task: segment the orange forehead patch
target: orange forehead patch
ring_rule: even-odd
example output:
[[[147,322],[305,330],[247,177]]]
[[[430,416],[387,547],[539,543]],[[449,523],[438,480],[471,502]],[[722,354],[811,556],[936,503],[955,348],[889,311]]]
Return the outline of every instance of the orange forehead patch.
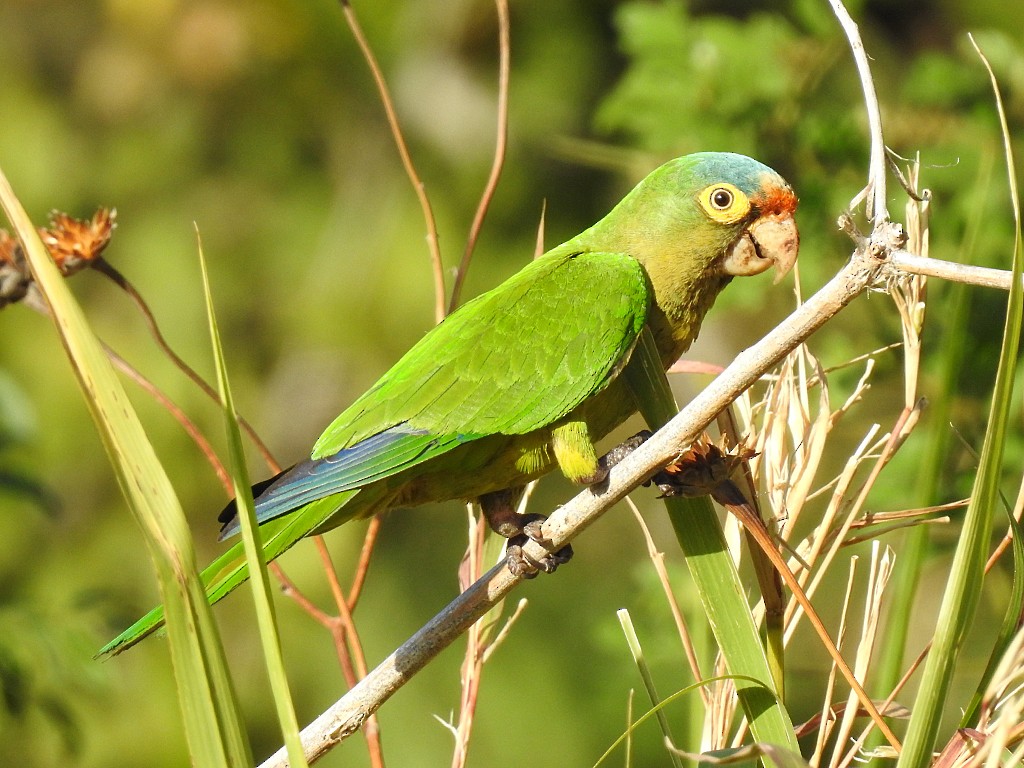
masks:
[[[763,215],[793,214],[797,208],[798,200],[792,189],[786,185],[782,185],[768,181],[757,193],[751,197],[752,206],[757,209]]]

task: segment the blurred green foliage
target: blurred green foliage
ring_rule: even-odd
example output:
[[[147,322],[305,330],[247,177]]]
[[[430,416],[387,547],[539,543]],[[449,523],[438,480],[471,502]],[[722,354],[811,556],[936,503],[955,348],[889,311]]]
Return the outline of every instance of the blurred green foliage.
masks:
[[[176,349],[202,371],[210,373],[192,223],[202,232],[238,405],[284,462],[303,455],[322,426],[431,326],[432,288],[420,212],[395,153],[371,78],[334,2],[183,0],[82,2],[14,0],[0,5],[0,164],[38,224],[52,207],[85,217],[98,205],[117,206],[120,226],[106,257],[138,285]],[[510,145],[506,168],[467,282],[467,297],[496,284],[530,258],[544,200],[550,245],[593,223],[636,179],[666,158],[701,148],[749,153],[779,169],[800,193],[804,291],[828,279],[851,249],[833,222],[864,183],[867,149],[860,89],[847,45],[825,0],[607,3],[525,0],[513,3]],[[0,763],[13,765],[168,766],[187,762],[165,649],[157,639],[108,664],[94,664],[90,653],[155,599],[154,580],[60,348],[46,318],[13,306],[0,315]],[[531,754],[556,764],[589,765],[619,733],[636,672],[619,637],[614,609],[628,604],[665,693],[687,683],[667,608],[653,590],[640,536],[627,514],[611,514],[583,538],[571,569],[523,588],[532,605],[486,670],[470,760],[477,765],[505,765]],[[992,101],[985,77],[964,35],[974,31],[1001,79],[1013,127],[1024,125],[1024,7],[992,1],[851,2],[873,64],[889,145],[907,158],[920,151],[934,203],[933,255],[995,265],[1009,262],[1010,221]],[[455,265],[491,160],[496,82],[496,23],[491,3],[465,0],[413,2],[354,3],[394,92],[401,120],[437,214],[446,265]],[[465,533],[461,511],[454,507],[389,518],[358,617],[371,663],[385,655],[451,597]],[[393,765],[440,764],[450,752],[449,735],[433,719],[457,707],[459,651],[448,651],[381,711],[386,756]],[[84,273],[73,282],[100,334],[173,397],[220,446],[218,410],[162,358],[130,303],[97,274]],[[948,333],[971,338],[953,418],[967,443],[978,443],[1006,297],[976,290],[968,328],[947,328],[935,311],[927,342],[936,354]],[[222,492],[204,460],[167,414],[137,391],[136,402],[193,521],[201,556],[212,556]],[[726,292],[690,356],[723,364],[792,303],[764,280]],[[288,603],[281,611],[301,722],[318,714],[344,687],[328,636]],[[259,757],[279,745],[272,714],[244,599],[219,608]],[[811,346],[828,366],[896,340],[899,323],[882,296],[859,300]],[[883,354],[864,418],[885,422],[900,409],[899,357]],[[301,546],[284,561],[290,574],[322,602],[328,595],[311,547]],[[330,536],[336,563],[352,564],[363,531],[356,525]],[[951,452],[948,497],[959,494],[974,461],[959,445]],[[876,508],[900,507],[900,472],[913,472],[914,444],[895,468],[892,499],[877,495]],[[355,738],[322,764],[360,765],[366,752]],[[573,489],[553,478],[536,499],[539,510],[569,496]],[[980,210],[985,218],[973,250],[961,248],[967,222]],[[636,754],[658,760],[659,738],[641,734]],[[660,543],[672,552],[671,535],[657,511],[649,517]],[[816,671],[813,652],[792,662],[794,676]],[[791,703],[797,720],[814,712],[815,699]],[[935,285],[929,299],[939,308],[946,289]],[[859,372],[837,373],[837,392]],[[920,605],[926,629],[933,597]],[[525,702],[518,692],[527,676],[532,690]],[[681,397],[701,383],[683,381]],[[854,423],[844,439],[861,439]]]

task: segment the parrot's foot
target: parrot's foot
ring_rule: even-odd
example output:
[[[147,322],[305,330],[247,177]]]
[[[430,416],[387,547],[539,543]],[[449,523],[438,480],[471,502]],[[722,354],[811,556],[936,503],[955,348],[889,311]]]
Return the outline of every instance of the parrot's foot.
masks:
[[[601,460],[607,471],[619,463],[651,437],[653,433],[649,430],[645,429],[628,438],[621,443],[609,450]]]
[[[642,430],[614,447],[598,460],[598,468],[592,475],[580,478],[580,482],[586,485],[596,485],[605,481],[611,468],[618,464],[654,434],[648,430]]]
[[[506,549],[506,562],[510,572],[515,576],[522,576],[527,579],[535,577],[538,572],[553,573],[559,565],[566,563],[573,557],[573,551],[571,545],[567,545],[554,552],[549,552],[538,560],[528,556],[523,549],[524,545],[532,540],[542,544],[545,542],[532,538],[528,533],[524,533],[509,540]]]
[[[506,552],[509,570],[515,575],[534,576],[539,570],[549,574],[572,557],[572,548],[567,545],[538,559],[526,556],[522,547],[530,540],[549,548],[550,542],[543,536],[543,524],[545,516],[533,513],[519,514],[515,509],[523,490],[522,486],[482,495],[478,501],[491,529],[509,540]]]

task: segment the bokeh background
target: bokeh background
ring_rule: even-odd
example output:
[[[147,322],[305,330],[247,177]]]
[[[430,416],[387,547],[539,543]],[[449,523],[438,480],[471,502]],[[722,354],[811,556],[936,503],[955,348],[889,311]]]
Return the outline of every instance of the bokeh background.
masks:
[[[401,168],[372,80],[336,4],[328,0],[6,1],[0,5],[0,166],[39,225],[52,208],[87,217],[101,204],[118,208],[118,230],[106,255],[148,299],[170,343],[202,373],[212,374],[197,264],[195,226],[202,233],[238,405],[283,462],[302,457],[322,427],[431,326],[433,293],[420,208]],[[509,147],[506,165],[466,285],[466,297],[493,286],[530,259],[544,202],[547,243],[556,244],[594,222],[644,173],[670,157],[698,149],[751,153],[784,174],[801,194],[802,281],[808,292],[837,270],[851,248],[833,224],[865,179],[867,150],[860,90],[847,45],[825,0],[781,2],[613,2],[513,1]],[[0,765],[179,766],[188,762],[165,644],[155,639],[109,663],[92,661],[95,650],[157,599],[153,574],[49,320],[17,305],[0,313]],[[639,683],[614,611],[629,606],[665,694],[688,683],[668,613],[631,517],[616,510],[581,537],[572,566],[519,590],[531,605],[486,670],[470,759],[476,766],[535,762],[589,766],[623,729],[628,690]],[[890,147],[906,157],[920,152],[934,200],[933,255],[1005,267],[1013,238],[997,122],[986,76],[965,35],[973,31],[1000,76],[1019,155],[1024,155],[1024,6],[995,0],[850,2],[872,57]],[[391,86],[413,155],[435,208],[446,267],[456,265],[494,150],[498,26],[492,4],[481,0],[378,1],[354,4]],[[454,505],[389,516],[357,615],[370,664],[386,655],[455,594],[457,562],[465,545],[464,510]],[[992,376],[1005,296],[974,290],[968,326],[942,326],[943,287],[935,287],[928,348],[939,350],[952,333],[971,339],[956,394],[955,433],[941,502],[965,495]],[[460,648],[456,646],[393,698],[381,712],[385,754],[391,765],[438,765],[450,760],[451,737],[439,722],[458,707]],[[98,333],[154,380],[222,446],[219,412],[158,351],[130,302],[100,275],[85,272],[72,281]],[[217,553],[215,515],[226,499],[208,466],[176,423],[138,389],[132,395],[192,522],[201,560]],[[689,357],[721,365],[786,314],[793,296],[764,277],[729,288]],[[310,721],[344,688],[329,636],[284,599],[278,610],[301,723]],[[217,607],[258,759],[277,748],[279,739],[245,595]],[[830,366],[898,340],[898,318],[883,295],[864,298],[811,341],[815,352]],[[879,354],[877,378],[860,419],[886,423],[901,407],[899,355]],[[905,507],[917,449],[911,443],[871,499],[877,510]],[[289,574],[325,606],[329,595],[311,544],[302,544],[284,560]],[[636,493],[681,585],[684,568],[651,493]],[[364,529],[356,524],[329,536],[343,573],[355,557]],[[824,655],[813,649],[790,662],[793,679],[813,681]],[[361,765],[366,751],[357,737],[323,761],[323,765]],[[573,489],[552,477],[537,495],[537,510],[568,498]],[[810,717],[817,701],[812,683],[794,687],[794,718]],[[934,579],[940,580],[955,526],[935,536]],[[982,631],[1002,610],[996,589],[978,617]],[[661,755],[653,727],[638,742],[639,755]],[[928,631],[936,589],[920,600],[923,633]],[[972,215],[985,221],[970,249],[962,241]],[[837,373],[833,384],[840,395],[860,373]],[[681,398],[704,382],[691,376],[676,382]],[[855,421],[839,436],[853,445],[863,433]],[[1011,459],[1020,457],[1020,430],[1014,431]]]

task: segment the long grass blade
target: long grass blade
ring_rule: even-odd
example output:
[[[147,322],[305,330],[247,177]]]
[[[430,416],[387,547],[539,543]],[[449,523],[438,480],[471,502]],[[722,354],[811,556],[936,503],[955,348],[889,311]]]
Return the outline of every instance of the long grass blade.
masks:
[[[287,680],[277,627],[267,567],[263,556],[258,524],[256,520],[251,485],[246,465],[239,422],[229,384],[226,364],[215,314],[205,257],[200,243],[199,254],[212,348],[228,440],[231,473],[252,589],[259,634],[278,718],[291,766],[295,768],[306,768],[307,764],[299,732],[299,727]]]
[[[978,684],[977,689],[960,722],[960,728],[975,727],[984,694],[990,683],[994,673],[1011,644],[1018,629],[1024,605],[1024,537],[1024,530],[1011,513],[1007,515],[1012,534],[1011,542],[1013,554],[1014,568],[1013,582],[1003,621],[992,648],[989,660]]]
[[[933,646],[926,662],[898,768],[916,768],[930,763],[941,716],[960,649],[980,597],[988,542],[992,526],[993,510],[998,501],[1001,462],[1012,400],[1012,388],[1018,351],[1024,293],[1021,286],[1022,248],[1020,209],[1011,143],[998,85],[986,58],[974,44],[989,73],[1002,125],[1012,201],[1016,223],[1016,235],[1013,256],[1013,273],[1000,356],[979,467],[940,608]]]
[[[968,344],[967,337],[954,331],[966,322],[971,293],[964,285],[951,284],[941,298],[943,319],[951,332],[944,334],[938,380],[932,388],[934,396],[929,399],[929,423],[925,451],[916,482],[916,494],[919,505],[929,505],[937,497],[951,433],[948,425],[956,379],[960,374]],[[917,598],[919,583],[930,548],[930,531],[927,525],[915,525],[906,533],[898,558],[899,567],[895,569],[890,587],[890,603],[887,611],[885,628],[886,640],[879,648],[879,659],[875,666],[875,698],[885,699],[896,686],[902,675],[914,604]],[[987,194],[982,193],[977,197],[960,251],[963,262],[973,253],[976,241],[988,214]],[[993,163],[989,159],[980,171],[974,187],[979,190],[989,190]],[[876,733],[867,742],[873,747],[882,741]],[[872,760],[874,765],[883,766],[883,759]]]
[[[630,616],[626,609],[620,609],[617,614],[632,656],[640,674],[652,706],[656,711],[656,715],[664,738],[670,743],[674,743],[668,719],[661,704],[661,700],[657,692],[655,684]],[[672,764],[678,768],[682,768],[682,763],[678,755],[670,752],[669,756]]]
[[[731,674],[736,677],[737,693],[756,741],[775,745],[800,753],[790,715],[777,696],[768,662],[736,569],[728,550],[719,520],[708,497],[690,498],[665,498],[671,521],[716,639]],[[676,414],[676,407],[651,334],[646,328],[625,372],[641,413],[652,429],[660,427]],[[761,684],[753,684],[747,678],[758,680]]]
[[[2,172],[0,172],[0,202],[18,236],[38,287],[45,298],[123,492],[140,528],[154,564],[167,613],[169,642],[188,744],[195,766],[244,766],[252,763],[219,638],[196,568],[193,545],[181,506],[167,476],[101,346]]]

